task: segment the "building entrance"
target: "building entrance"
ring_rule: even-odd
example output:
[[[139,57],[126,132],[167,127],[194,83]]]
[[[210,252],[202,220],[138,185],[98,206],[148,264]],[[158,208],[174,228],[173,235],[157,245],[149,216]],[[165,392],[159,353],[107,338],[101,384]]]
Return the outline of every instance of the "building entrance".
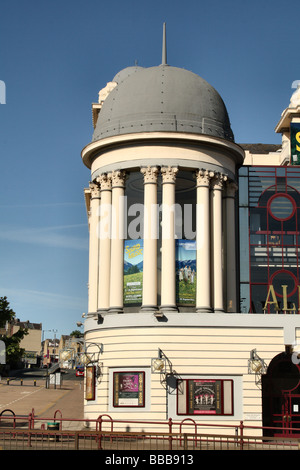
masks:
[[[262,376],[262,408],[263,416],[264,436],[285,437],[300,437],[300,367],[292,362],[292,353],[288,351],[274,357],[269,366],[266,374]]]

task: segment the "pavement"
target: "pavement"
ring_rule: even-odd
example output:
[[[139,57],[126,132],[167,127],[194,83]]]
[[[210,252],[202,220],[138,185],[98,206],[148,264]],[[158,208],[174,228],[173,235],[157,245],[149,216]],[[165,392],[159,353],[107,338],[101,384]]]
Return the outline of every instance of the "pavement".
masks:
[[[56,418],[63,418],[63,429],[83,429],[85,424],[84,419],[84,409],[83,404],[84,390],[83,379],[80,377],[61,382],[63,384],[55,386],[51,385],[46,389],[46,383],[44,378],[30,379],[23,380],[22,386],[20,379],[10,380],[8,385],[6,378],[2,378],[0,382],[0,415],[1,421],[6,420],[3,416],[13,416],[14,413],[19,424],[28,427],[28,417],[30,413],[34,413],[35,421],[34,428],[40,428],[43,423],[47,429],[47,422],[53,422],[56,414]],[[6,411],[1,415],[4,410],[12,410]]]

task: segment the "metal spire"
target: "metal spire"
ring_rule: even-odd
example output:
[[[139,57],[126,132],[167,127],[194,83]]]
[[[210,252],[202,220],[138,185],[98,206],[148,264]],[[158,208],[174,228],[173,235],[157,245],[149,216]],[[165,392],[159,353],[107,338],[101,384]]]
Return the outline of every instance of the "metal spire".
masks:
[[[167,53],[166,36],[166,23],[163,23],[163,35],[162,52],[162,65],[167,65]]]

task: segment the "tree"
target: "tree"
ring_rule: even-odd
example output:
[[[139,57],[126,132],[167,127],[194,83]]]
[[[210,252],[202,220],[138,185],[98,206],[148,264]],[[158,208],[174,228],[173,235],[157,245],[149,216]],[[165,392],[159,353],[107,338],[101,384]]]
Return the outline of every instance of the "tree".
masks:
[[[4,328],[6,323],[7,322],[12,320],[15,316],[15,312],[9,307],[9,303],[7,299],[7,297],[0,297],[0,328]]]
[[[84,336],[83,333],[78,330],[75,330],[71,332],[70,335],[71,336],[77,338],[82,338]]]
[[[20,328],[17,332],[12,335],[8,337],[6,334],[0,334],[1,340],[5,343],[6,355],[6,363],[13,367],[17,365],[25,351],[23,348],[20,348],[20,343],[24,336],[28,334],[28,329]],[[15,316],[15,312],[10,308],[9,303],[6,296],[0,298],[0,328],[5,328],[6,323],[14,320]]]

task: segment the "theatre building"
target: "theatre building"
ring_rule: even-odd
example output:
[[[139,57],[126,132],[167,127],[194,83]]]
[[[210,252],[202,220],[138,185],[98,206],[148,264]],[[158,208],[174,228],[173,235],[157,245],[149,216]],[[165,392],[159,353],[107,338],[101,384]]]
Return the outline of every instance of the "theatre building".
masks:
[[[90,171],[90,183],[85,192],[90,238],[89,261],[89,303],[85,321],[86,363],[85,386],[85,418],[96,419],[104,413],[114,419],[144,421],[142,425],[129,424],[130,430],[145,429],[145,421],[183,420],[189,418],[201,423],[238,425],[241,420],[247,425],[285,427],[285,434],[300,435],[300,395],[297,347],[299,333],[300,291],[298,247],[300,243],[300,130],[300,100],[296,90],[287,109],[283,112],[275,131],[282,135],[282,145],[244,144],[235,142],[226,107],[218,92],[202,78],[192,72],[168,65],[163,49],[162,65],[145,68],[137,66],[125,68],[100,90],[98,102],[92,105],[94,131],[91,142],[82,150],[82,161]]]

